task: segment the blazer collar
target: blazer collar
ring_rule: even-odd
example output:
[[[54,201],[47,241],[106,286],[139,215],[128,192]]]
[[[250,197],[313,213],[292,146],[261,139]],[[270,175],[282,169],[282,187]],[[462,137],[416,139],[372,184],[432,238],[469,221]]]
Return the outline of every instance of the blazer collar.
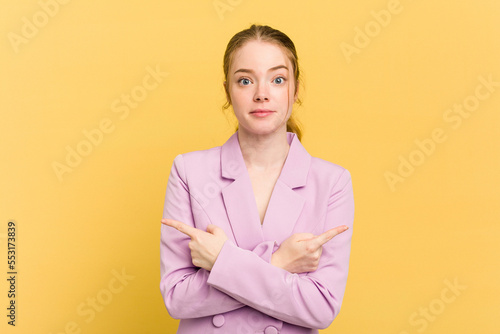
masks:
[[[311,156],[302,145],[295,133],[287,132],[287,138],[290,148],[279,178],[279,180],[289,186],[291,189],[305,185],[311,161]],[[221,165],[222,177],[230,179],[236,179],[243,175],[248,173],[242,154],[238,137],[238,130],[221,146]]]
[[[223,177],[235,180],[230,184],[222,189],[223,200],[235,240],[239,247],[246,249],[253,249],[258,245],[266,240],[273,240],[280,243],[292,234],[293,229],[301,213],[306,200],[303,196],[292,189],[306,185],[307,176],[312,158],[302,145],[294,133],[287,132],[287,138],[290,145],[289,151],[280,175],[274,187],[266,212],[263,224],[261,225],[251,181],[241,151],[238,138],[238,132],[235,132],[221,148],[221,172]]]

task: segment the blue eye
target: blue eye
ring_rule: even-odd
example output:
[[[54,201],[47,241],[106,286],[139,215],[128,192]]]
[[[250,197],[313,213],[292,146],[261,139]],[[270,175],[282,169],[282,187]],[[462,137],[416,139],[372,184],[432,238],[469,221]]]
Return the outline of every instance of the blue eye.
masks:
[[[283,77],[277,77],[274,81],[276,82],[274,83],[281,84],[285,82],[283,81],[287,80]]]
[[[246,78],[242,78],[238,80],[238,82],[244,84],[242,85],[246,85],[250,84],[250,80]]]

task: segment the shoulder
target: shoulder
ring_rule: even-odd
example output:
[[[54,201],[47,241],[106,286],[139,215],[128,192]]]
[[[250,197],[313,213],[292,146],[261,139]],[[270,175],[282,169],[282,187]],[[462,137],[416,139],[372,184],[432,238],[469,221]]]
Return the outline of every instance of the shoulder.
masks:
[[[216,146],[218,147],[213,147],[208,149],[202,150],[198,150],[179,154],[174,158],[174,163],[182,162],[183,164],[194,165],[202,163],[207,163],[216,160],[220,160],[220,154],[221,146]]]
[[[351,174],[348,169],[340,165],[324,159],[317,157],[311,156],[311,161],[309,174],[309,178],[314,179],[317,183],[322,184],[326,186],[331,189],[339,188],[341,189],[351,185]]]
[[[220,166],[220,153],[221,147],[219,146],[207,149],[194,151],[178,154],[174,159],[172,165],[172,170],[177,172],[182,179],[187,181],[188,178],[202,178],[208,171],[217,170]]]
[[[317,157],[311,156],[311,169],[319,173],[324,173],[336,175],[339,175],[343,173],[350,173],[347,169],[340,165],[324,159]]]

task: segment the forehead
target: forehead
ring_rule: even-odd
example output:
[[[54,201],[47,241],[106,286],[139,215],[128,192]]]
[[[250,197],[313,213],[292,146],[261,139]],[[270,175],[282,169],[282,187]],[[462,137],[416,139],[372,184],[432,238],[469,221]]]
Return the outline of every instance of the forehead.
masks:
[[[235,52],[231,64],[231,73],[234,73],[234,70],[241,68],[265,71],[270,68],[279,65],[287,65],[290,71],[291,68],[290,62],[283,48],[280,47],[273,43],[258,41],[251,41],[246,43]]]

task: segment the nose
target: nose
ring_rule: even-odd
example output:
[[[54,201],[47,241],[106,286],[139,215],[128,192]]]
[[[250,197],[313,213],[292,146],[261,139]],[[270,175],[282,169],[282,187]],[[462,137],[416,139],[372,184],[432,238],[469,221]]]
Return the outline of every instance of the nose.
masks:
[[[254,97],[254,101],[269,101],[269,98],[268,85],[264,83],[260,83],[256,85],[256,89]]]

